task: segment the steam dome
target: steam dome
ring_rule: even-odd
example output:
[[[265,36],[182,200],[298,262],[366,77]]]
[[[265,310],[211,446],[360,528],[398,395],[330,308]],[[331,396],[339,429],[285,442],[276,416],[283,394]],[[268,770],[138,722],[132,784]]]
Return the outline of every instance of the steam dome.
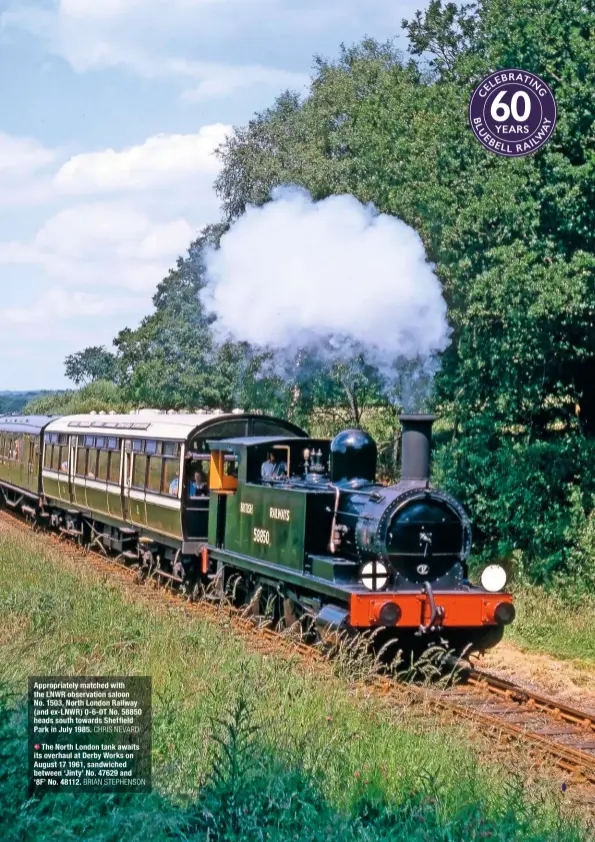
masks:
[[[331,444],[331,479],[335,482],[342,480],[364,479],[373,482],[376,475],[377,447],[373,439],[365,431],[351,429],[343,431],[334,438]]]

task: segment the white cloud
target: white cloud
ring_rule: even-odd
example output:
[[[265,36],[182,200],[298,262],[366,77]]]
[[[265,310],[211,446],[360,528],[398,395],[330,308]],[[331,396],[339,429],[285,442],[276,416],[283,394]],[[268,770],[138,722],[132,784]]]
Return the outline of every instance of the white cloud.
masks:
[[[3,173],[9,172],[15,198],[25,192],[34,202],[41,197],[57,205],[30,239],[0,240],[0,274],[2,286],[11,291],[28,276],[28,288],[44,286],[24,304],[14,295],[0,301],[0,356],[4,356],[8,336],[17,346],[25,326],[34,326],[35,341],[61,342],[68,336],[71,349],[105,340],[110,326],[111,336],[127,324],[132,326],[150,311],[150,299],[156,288],[204,225],[218,218],[217,200],[211,187],[219,166],[213,151],[222,141],[230,127],[213,123],[192,134],[159,134],[128,148],[79,153],[64,161],[64,155],[33,140],[0,135],[0,201],[3,196]],[[74,339],[73,331],[85,318],[94,324],[88,335]]]
[[[116,298],[98,294],[64,289],[59,287],[48,290],[30,307],[0,309],[0,324],[4,321],[18,325],[33,325],[39,323],[51,325],[56,321],[64,321],[74,317],[81,318],[90,316],[99,317],[130,312],[137,312],[147,302],[143,299],[129,296]]]
[[[102,0],[98,2],[94,0],[59,0],[59,10],[62,15],[76,18],[107,19],[117,18],[143,9],[146,11],[149,7],[154,11],[160,10],[165,11],[174,7],[187,11],[214,4],[224,5],[225,0]]]
[[[237,66],[211,63],[173,62],[173,66],[179,69],[180,74],[184,68],[186,76],[196,81],[195,86],[184,91],[181,97],[191,101],[202,101],[222,97],[243,89],[261,87],[273,89],[277,92],[289,88],[303,90],[307,86],[309,78],[306,74],[296,73],[260,65],[243,65]]]
[[[42,145],[38,140],[30,138],[12,136],[0,131],[0,179],[4,181],[9,179],[14,180],[35,173],[53,163],[56,157],[56,153]]]
[[[186,100],[202,101],[217,98],[250,88],[263,88],[274,94],[287,87],[303,89],[309,78],[307,74],[276,66],[244,61],[233,62],[207,60],[220,36],[239,36],[246,25],[253,26],[256,14],[264,12],[273,16],[282,13],[284,4],[279,0],[148,0],[66,0],[47,8],[21,3],[17,0],[13,8],[0,16],[0,28],[25,30],[43,39],[51,52],[67,60],[78,73],[120,67],[146,78],[170,78],[178,80],[183,87],[181,94]],[[196,61],[197,53],[206,57]],[[176,41],[186,42],[174,46]]]
[[[129,11],[138,9],[143,5],[143,0],[101,0],[101,2],[94,2],[94,0],[60,0],[59,7],[61,15],[81,18],[88,17],[95,19],[107,19],[116,17]]]
[[[48,168],[57,161],[58,153],[46,147],[34,138],[14,136],[0,131],[0,206],[23,205],[45,201],[51,190]]]
[[[114,287],[139,291],[152,291],[178,257],[185,252],[196,233],[196,228],[185,219],[157,222],[133,207],[119,202],[81,204],[61,211],[49,218],[29,243],[12,242],[0,243],[0,264],[31,264],[42,268],[48,276],[73,287],[88,287],[101,286],[109,297]]]
[[[231,130],[230,125],[214,124],[201,128],[197,134],[159,135],[149,138],[142,144],[119,151],[110,149],[99,152],[78,154],[62,165],[54,179],[54,186],[61,192],[73,194],[146,189],[166,187],[192,176],[205,175],[212,182],[220,166],[213,152]]]

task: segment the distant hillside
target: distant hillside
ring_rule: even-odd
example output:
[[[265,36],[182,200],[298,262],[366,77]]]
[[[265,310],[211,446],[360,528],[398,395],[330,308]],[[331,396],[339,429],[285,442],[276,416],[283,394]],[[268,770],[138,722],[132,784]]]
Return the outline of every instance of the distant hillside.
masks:
[[[0,391],[0,415],[18,413],[22,411],[26,405],[33,401],[51,394],[51,391]]]

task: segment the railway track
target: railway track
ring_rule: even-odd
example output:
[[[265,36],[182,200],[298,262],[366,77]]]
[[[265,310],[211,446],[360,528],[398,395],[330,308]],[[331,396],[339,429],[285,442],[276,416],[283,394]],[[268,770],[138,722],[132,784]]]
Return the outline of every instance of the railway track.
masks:
[[[540,760],[553,762],[567,773],[568,781],[587,785],[590,793],[587,800],[595,804],[595,715],[580,710],[466,663],[459,671],[463,682],[439,689],[402,682],[392,677],[377,675],[365,682],[373,692],[402,704],[405,698],[424,702],[432,708],[448,712],[456,717],[473,721],[499,740],[521,742],[530,747]],[[320,649],[262,623],[242,609],[207,598],[192,601],[172,588],[172,582],[166,579],[164,585],[151,576],[142,587],[143,599],[163,604],[168,603],[190,614],[222,618],[222,613],[236,632],[251,637],[259,651],[278,652],[280,648],[321,664],[328,660],[327,655]],[[83,557],[98,571],[111,578],[117,577],[131,587],[137,584],[137,571],[128,564],[93,550],[85,550],[55,534],[47,533],[52,543],[78,558]],[[31,527],[15,514],[0,510],[1,519],[24,531]]]
[[[463,671],[464,684],[438,692],[433,701],[436,705],[455,712],[459,716],[476,721],[502,737],[519,740],[533,745],[538,752],[551,758],[561,768],[577,779],[595,786],[595,715],[585,712],[535,691],[520,687],[510,680],[495,676],[485,671],[472,667]]]

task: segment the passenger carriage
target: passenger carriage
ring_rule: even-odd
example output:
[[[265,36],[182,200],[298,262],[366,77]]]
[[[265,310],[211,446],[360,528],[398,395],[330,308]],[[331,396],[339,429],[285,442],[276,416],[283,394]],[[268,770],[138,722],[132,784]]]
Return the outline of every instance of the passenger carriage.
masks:
[[[35,515],[39,498],[42,492],[40,466],[40,456],[42,451],[44,430],[54,417],[46,416],[0,416],[0,502],[4,503],[9,509],[20,510],[31,516]]]
[[[208,493],[209,451],[207,440],[240,435],[266,435],[305,436],[305,432],[289,422],[250,413],[169,414],[152,411],[126,415],[98,414],[45,418],[1,419],[0,431],[6,455],[0,463],[0,486],[9,504],[20,508],[25,497],[30,497],[30,510],[67,535],[80,538],[82,543],[121,553],[128,557],[144,558],[165,570],[177,561],[178,578],[184,578],[184,558],[196,555],[207,538],[209,500]],[[193,478],[200,471],[203,481],[197,489]]]

